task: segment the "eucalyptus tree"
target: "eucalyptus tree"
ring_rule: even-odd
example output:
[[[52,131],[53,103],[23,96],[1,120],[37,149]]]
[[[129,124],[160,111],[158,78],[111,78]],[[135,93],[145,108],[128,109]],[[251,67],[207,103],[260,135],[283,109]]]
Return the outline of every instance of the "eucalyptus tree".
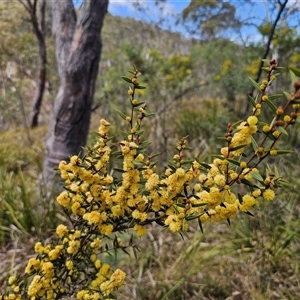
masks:
[[[61,160],[68,160],[69,156],[80,152],[86,143],[89,127],[94,94],[102,45],[101,36],[101,30],[104,18],[107,12],[108,0],[84,0],[77,12],[75,8],[72,0],[51,0],[49,3],[51,8],[52,22],[52,32],[55,42],[57,65],[60,83],[58,91],[54,103],[54,107],[50,123],[49,132],[46,141],[46,154],[43,166],[43,172],[45,180],[51,183],[54,175],[54,170],[58,165]]]

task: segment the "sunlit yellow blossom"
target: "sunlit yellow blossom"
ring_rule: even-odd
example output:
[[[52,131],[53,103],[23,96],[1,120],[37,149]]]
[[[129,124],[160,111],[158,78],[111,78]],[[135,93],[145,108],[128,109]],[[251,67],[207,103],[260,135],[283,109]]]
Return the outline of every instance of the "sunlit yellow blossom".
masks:
[[[229,174],[231,179],[234,180],[238,178],[238,174],[236,172],[232,171],[233,172],[229,172],[231,173]]]
[[[111,210],[113,216],[116,217],[122,216],[124,214],[124,210],[120,205],[116,205],[112,207]]]
[[[148,214],[144,212],[140,212],[139,210],[134,210],[132,213],[132,217],[135,219],[140,219],[138,220],[145,221],[147,219],[148,215]]]
[[[111,266],[108,264],[104,263],[102,266],[100,272],[101,270],[101,274],[108,278],[112,273]]]
[[[176,171],[176,175],[179,177],[183,177],[185,174],[185,170],[182,168],[178,168]]]
[[[25,273],[30,274],[32,270],[38,270],[40,267],[40,260],[39,260],[35,258],[30,258],[25,269]]]
[[[270,155],[273,156],[277,155],[277,150],[275,149],[271,149],[270,151]]]
[[[53,266],[52,262],[44,262],[42,267],[42,271],[43,271],[46,278],[49,278],[54,276],[54,264]]]
[[[48,253],[48,256],[51,261],[54,260],[58,259],[58,258],[60,255],[61,251],[63,247],[63,246],[58,245]]]
[[[240,167],[242,168],[246,168],[247,167],[247,163],[245,161],[241,161],[243,162],[240,162]]]
[[[118,269],[117,268],[111,276],[110,279],[114,287],[118,287],[122,285],[124,282],[126,275],[122,270]]]
[[[69,247],[67,248],[67,252],[70,254],[76,254],[78,252],[80,245],[80,241],[78,240],[71,240],[73,241],[69,241]]]
[[[74,266],[73,261],[69,260],[67,260],[65,264],[68,270],[72,270]]]
[[[70,203],[70,199],[68,195],[68,192],[67,191],[63,191],[57,198],[57,202],[64,207],[68,207]]]
[[[276,130],[271,134],[276,138],[278,138],[280,136],[280,132]]]
[[[264,131],[262,132],[268,133],[271,129],[269,125],[264,125],[262,129]]]
[[[101,245],[101,240],[99,238],[95,238],[93,242],[92,241],[90,245],[91,247],[92,248],[98,249]]]
[[[220,193],[219,188],[213,187],[210,190],[209,194],[210,196],[210,201],[207,203],[210,205],[217,205],[221,203],[223,197],[221,191]]]
[[[113,290],[113,287],[110,280],[106,281],[102,283],[101,283],[100,287],[101,291],[104,296],[107,296],[111,294]]]
[[[135,230],[137,235],[140,236],[141,236],[147,233],[147,228],[138,224],[135,224],[133,229]]]
[[[8,280],[8,283],[11,285],[15,283],[17,278],[14,276],[10,276]]]
[[[78,165],[82,163],[82,161],[77,155],[73,155],[70,159],[70,164],[74,165]]]
[[[101,265],[101,261],[98,259],[96,259],[94,263],[95,267],[95,268],[100,269]]]
[[[259,189],[257,189],[253,191],[252,194],[255,198],[259,197],[261,194],[261,190]]]
[[[283,118],[286,123],[289,123],[291,121],[291,117],[289,115],[285,115],[284,118]]]
[[[39,254],[43,253],[44,248],[41,242],[37,242],[35,245],[34,250],[36,253],[41,253]]]
[[[42,289],[41,276],[37,275],[35,275],[31,283],[28,288],[28,293],[27,291],[28,296],[32,297],[37,295],[40,290]]]
[[[206,181],[207,180],[207,176],[204,174],[200,174],[198,178],[199,182],[202,183]]]
[[[136,162],[142,162],[144,159],[144,155],[141,153],[139,153],[137,157],[135,159]]]
[[[274,199],[275,198],[275,194],[273,190],[269,189],[266,189],[263,193],[262,195],[265,200],[270,201]]]
[[[101,119],[100,121],[100,125],[98,130],[100,134],[100,135],[104,135],[104,134],[108,133],[110,125],[105,119]]]
[[[155,173],[153,173],[148,179],[145,185],[145,188],[149,190],[155,189],[158,186],[159,182],[159,176]]]
[[[83,215],[85,211],[84,208],[82,208],[80,203],[78,202],[74,202],[71,207],[72,212],[75,214],[79,215]]]
[[[228,190],[226,190],[223,195],[224,196],[224,200],[228,203],[232,204],[236,203],[237,199],[236,195]]]
[[[248,195],[244,195],[242,199],[244,203],[240,204],[239,209],[244,212],[248,212],[250,208],[254,207],[253,206],[258,204],[257,200],[252,196],[247,194]]]
[[[61,224],[57,226],[56,230],[56,234],[57,234],[59,238],[61,238],[68,233],[68,228],[64,225]]]
[[[201,191],[201,185],[198,183],[194,185],[194,191],[197,192]]]
[[[228,147],[223,147],[221,150],[221,154],[226,158],[228,158],[229,152]]]
[[[169,168],[165,170],[165,174],[166,176],[170,176],[172,174],[172,170]]]
[[[215,176],[214,179],[215,183],[219,186],[224,186],[226,182],[226,179],[224,175],[219,174]]]
[[[89,292],[85,290],[82,290],[78,292],[76,297],[78,298],[76,299],[84,299],[84,296]]]
[[[256,125],[258,122],[258,118],[255,116],[249,116],[247,119],[247,123],[251,126]]]
[[[169,215],[165,221],[165,224],[169,226],[169,229],[173,232],[177,232],[181,231],[182,223],[182,219],[179,218],[178,215]]]
[[[102,234],[107,236],[110,235],[110,234],[113,230],[113,225],[111,224],[101,224],[99,227],[99,229]]]

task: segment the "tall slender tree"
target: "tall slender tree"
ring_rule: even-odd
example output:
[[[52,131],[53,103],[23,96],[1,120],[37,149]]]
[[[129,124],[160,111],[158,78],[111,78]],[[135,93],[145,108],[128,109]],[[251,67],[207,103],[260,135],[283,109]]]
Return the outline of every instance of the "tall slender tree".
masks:
[[[32,102],[32,107],[29,119],[29,126],[33,128],[38,125],[38,118],[43,97],[45,89],[46,81],[46,72],[47,58],[46,43],[45,24],[45,20],[46,0],[40,0],[42,1],[34,0],[18,0],[25,8],[29,15],[32,26],[33,31],[36,37],[38,46],[38,73],[36,81],[36,90]]]
[[[54,37],[56,50],[56,55],[60,84],[58,92],[56,97],[48,135],[46,141],[46,154],[43,167],[43,172],[44,178],[50,185],[53,181],[54,175],[54,168],[56,168],[61,160],[67,160],[70,155],[79,153],[85,145],[88,133],[96,79],[97,77],[102,45],[101,38],[101,30],[106,12],[107,12],[108,0],[83,0],[77,14],[72,0],[50,0],[52,19],[52,32]]]

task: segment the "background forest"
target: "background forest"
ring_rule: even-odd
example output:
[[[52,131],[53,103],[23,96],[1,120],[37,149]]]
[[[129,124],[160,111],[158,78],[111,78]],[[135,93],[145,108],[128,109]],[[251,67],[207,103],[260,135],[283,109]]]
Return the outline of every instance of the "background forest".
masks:
[[[113,134],[117,139],[126,125],[120,122],[115,110],[126,111],[128,107],[127,91],[121,78],[134,63],[142,74],[142,80],[147,89],[140,90],[138,95],[156,115],[146,121],[146,134],[151,142],[151,152],[161,152],[159,168],[167,162],[177,139],[188,135],[191,157],[204,158],[209,161],[222,145],[220,138],[226,131],[227,123],[240,120],[249,108],[248,95],[254,93],[248,76],[259,80],[261,58],[277,58],[280,66],[300,68],[300,46],[299,23],[295,20],[300,8],[298,1],[265,1],[267,13],[255,21],[236,16],[237,7],[230,2],[214,1],[203,4],[198,1],[191,1],[178,17],[178,22],[184,27],[184,35],[166,29],[163,25],[166,20],[163,13],[151,23],[106,14],[102,31],[103,46],[93,105],[88,144],[92,142],[101,118],[106,118],[112,125]],[[274,202],[262,205],[256,211],[254,217],[245,214],[230,224],[205,224],[203,234],[195,227],[188,240],[154,228],[140,241],[138,259],[133,259],[126,254],[121,254],[122,267],[128,275],[128,281],[121,291],[122,299],[225,299],[229,300],[252,299],[299,299],[300,289],[300,200],[299,196],[300,180],[300,133],[299,128],[284,138],[285,149],[292,149],[294,153],[283,156],[275,163],[287,182]],[[0,223],[0,271],[0,287],[9,274],[24,267],[24,262],[33,253],[32,248],[37,240],[50,239],[54,229],[65,217],[55,204],[55,196],[48,192],[41,177],[44,154],[44,143],[59,82],[49,14],[46,9],[44,35],[47,47],[47,78],[37,124],[32,129],[29,120],[32,110],[32,102],[37,88],[38,58],[38,48],[30,17],[20,1],[0,1]],[[272,87],[275,93],[292,90],[288,67]],[[258,30],[255,39],[245,39],[245,27],[251,23]],[[166,8],[165,1],[156,1],[161,12]],[[145,8],[135,3],[136,10],[147,14]],[[253,1],[246,1],[250,6]]]

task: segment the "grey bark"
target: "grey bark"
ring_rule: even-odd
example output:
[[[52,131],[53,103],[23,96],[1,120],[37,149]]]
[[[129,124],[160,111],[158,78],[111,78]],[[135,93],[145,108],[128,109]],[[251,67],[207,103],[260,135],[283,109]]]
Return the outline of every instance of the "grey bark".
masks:
[[[47,181],[48,185],[53,183],[55,173],[52,169],[56,168],[61,160],[68,160],[70,155],[79,154],[86,142],[89,128],[92,105],[102,45],[100,34],[106,12],[107,12],[108,0],[84,0],[79,10],[77,21],[72,0],[49,0],[51,6],[52,18],[52,29],[55,41],[57,62],[60,80],[60,86],[54,104],[54,108],[49,131],[46,141],[46,156],[44,161],[43,170],[44,179]]]

